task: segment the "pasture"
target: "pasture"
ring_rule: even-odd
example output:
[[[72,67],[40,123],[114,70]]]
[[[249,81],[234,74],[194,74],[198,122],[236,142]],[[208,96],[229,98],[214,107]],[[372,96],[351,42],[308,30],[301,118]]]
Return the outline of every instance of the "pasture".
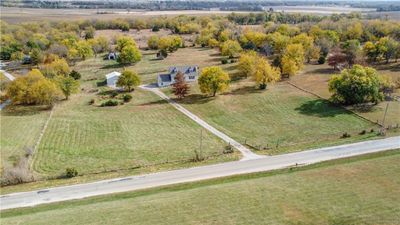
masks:
[[[307,64],[300,75],[294,77],[291,82],[296,85],[322,97],[328,99],[330,95],[328,88],[328,82],[332,74],[337,74],[338,72],[334,70],[326,64],[322,65],[313,65]],[[364,117],[374,122],[382,123],[387,103],[389,105],[385,121],[385,126],[389,125],[394,126],[400,123],[400,101],[384,101],[375,106],[365,107],[350,106],[346,108],[351,110]],[[383,64],[383,65],[374,66],[377,70],[379,74],[389,76],[394,82],[400,78],[400,63],[394,63],[387,65]],[[400,96],[399,89],[391,95],[398,97]]]
[[[396,224],[399,220],[400,198],[399,179],[400,167],[398,163],[400,159],[400,150],[356,157],[327,162],[291,170],[285,170],[246,175],[200,182],[177,185],[134,192],[90,198],[86,199],[12,210],[2,212],[2,222],[6,224],[96,224],[202,224],[333,224]],[[75,215],[71,220],[70,215]]]
[[[77,63],[74,68],[82,74],[80,93],[73,96],[67,101],[62,101],[55,106],[53,115],[44,134],[33,161],[34,172],[46,177],[56,177],[61,175],[67,167],[74,167],[82,174],[116,171],[120,169],[127,169],[147,167],[160,168],[169,163],[186,165],[194,158],[194,151],[199,149],[201,127],[152,93],[136,89],[132,94],[133,98],[131,102],[114,107],[97,107],[101,102],[108,98],[108,88],[103,87],[104,75],[111,71],[123,69],[114,61],[106,61],[99,57]],[[1,137],[2,151],[2,162],[7,161],[11,164],[16,156],[23,154],[24,146],[32,147],[36,140],[44,123],[48,117],[49,111],[38,110],[34,113],[19,113],[20,106],[2,113],[2,133]],[[158,72],[167,70],[168,66],[179,61],[183,64],[198,62],[201,66],[205,64],[214,50],[187,49],[181,49],[163,61],[153,60],[154,54],[144,54],[144,59],[138,64],[131,67],[139,72],[144,83],[153,82]],[[238,155],[221,156],[226,144],[210,133],[203,131],[202,144],[202,155],[207,158],[211,157],[214,162],[219,159],[223,161],[237,159]],[[200,52],[198,59],[181,60],[194,51]],[[96,102],[93,106],[88,104],[92,99]]]
[[[205,98],[200,94],[197,86],[192,84],[191,94],[179,102],[190,111],[196,114],[218,129],[244,144],[248,144],[260,153],[275,154],[312,148],[321,146],[337,144],[356,140],[361,141],[376,136],[375,132],[364,135],[358,135],[359,131],[377,129],[376,125],[367,121],[340,107],[331,104],[323,99],[319,99],[284,82],[269,85],[265,91],[257,89],[254,82],[247,80],[232,83],[229,91],[214,98]],[[348,139],[340,139],[341,135],[346,132],[350,133],[352,137]],[[170,89],[164,89],[165,93],[172,94]]]

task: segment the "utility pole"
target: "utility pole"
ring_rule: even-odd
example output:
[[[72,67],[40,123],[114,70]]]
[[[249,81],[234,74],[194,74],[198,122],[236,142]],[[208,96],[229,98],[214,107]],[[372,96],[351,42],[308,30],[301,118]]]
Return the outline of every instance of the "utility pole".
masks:
[[[383,135],[385,134],[385,121],[389,105],[389,102],[387,102],[387,103],[384,115],[382,122],[382,128],[380,133]]]
[[[202,144],[203,134],[203,130],[201,127],[200,134],[200,144],[199,148],[200,158],[202,154]]]

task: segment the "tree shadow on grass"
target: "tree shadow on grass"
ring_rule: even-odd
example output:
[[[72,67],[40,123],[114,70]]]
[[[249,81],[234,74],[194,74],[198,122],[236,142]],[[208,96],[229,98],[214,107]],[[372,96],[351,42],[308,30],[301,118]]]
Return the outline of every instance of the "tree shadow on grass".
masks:
[[[317,99],[315,100],[307,101],[300,106],[295,109],[295,110],[300,112],[302,114],[311,116],[326,117],[333,117],[337,115],[347,114],[351,114],[350,112],[338,106],[333,105],[333,104],[326,100],[321,99]]]
[[[128,65],[118,64],[113,64],[109,65],[106,65],[100,68],[103,69],[116,69],[125,67]]]
[[[100,96],[105,96],[114,97],[121,93],[125,92],[124,91],[119,89],[115,89],[111,90],[105,90],[98,93],[96,94]]]
[[[233,73],[229,73],[229,75],[232,83],[233,82],[237,81],[247,78],[245,74],[244,76],[241,72],[235,72]]]
[[[98,81],[96,83],[97,87],[99,87],[106,86],[107,82],[107,81],[105,78],[104,80]]]
[[[243,95],[255,93],[262,93],[264,91],[268,91],[266,90],[262,90],[253,86],[246,86],[238,88],[226,93],[221,94],[224,95]]]
[[[2,115],[5,116],[29,116],[39,114],[40,112],[47,111],[51,110],[52,106],[44,105],[37,106],[35,105],[10,105],[8,106],[2,110]]]
[[[160,99],[155,101],[143,103],[138,106],[146,106],[155,105],[159,105],[168,103],[167,101],[163,99]]]
[[[309,72],[314,73],[326,75],[330,75],[338,73],[338,71],[337,71],[332,68],[318,68],[320,69],[315,69]]]
[[[199,94],[191,94],[182,99],[174,98],[173,100],[180,104],[204,104],[216,98],[212,97],[211,97]]]

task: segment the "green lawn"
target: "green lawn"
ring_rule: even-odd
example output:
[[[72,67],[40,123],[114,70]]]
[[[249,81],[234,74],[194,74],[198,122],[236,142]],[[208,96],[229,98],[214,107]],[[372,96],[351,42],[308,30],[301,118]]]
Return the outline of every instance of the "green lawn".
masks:
[[[189,160],[194,157],[194,149],[199,149],[200,126],[151,93],[143,90],[137,90],[133,92],[133,99],[130,103],[115,107],[103,107],[91,106],[87,104],[91,96],[84,94],[78,95],[56,106],[53,116],[44,135],[34,159],[34,170],[42,174],[49,175],[59,175],[68,167],[75,167],[82,173],[89,173],[156,164],[182,160]],[[207,132],[203,132],[203,154],[207,156],[215,154],[222,154],[225,144],[215,136]]]
[[[233,177],[134,192],[97,197],[81,200],[39,206],[32,208],[9,210],[2,213],[2,223],[7,224],[148,224],[397,224],[400,219],[400,168],[400,150],[393,151],[327,162],[292,170],[286,170]]]
[[[1,162],[2,168],[9,166],[25,153],[26,148],[33,148],[46,121],[49,115],[49,111],[41,109],[40,107],[19,107],[16,109],[9,107],[1,111],[1,129],[0,137],[1,155]]]
[[[119,67],[114,61],[104,60],[99,57],[79,62],[73,68],[82,74],[80,93],[72,96],[68,101],[62,101],[56,104],[53,115],[44,134],[33,160],[33,170],[42,177],[50,178],[62,175],[67,167],[76,168],[81,175],[103,172],[134,169],[141,171],[152,172],[142,167],[150,167],[154,171],[165,169],[184,167],[191,165],[189,161],[195,157],[194,151],[199,149],[201,127],[161,99],[153,93],[137,89],[132,93],[133,97],[132,101],[126,104],[115,107],[97,107],[100,103],[111,97],[100,93],[105,93],[108,89],[102,85],[106,74],[114,70],[120,71],[124,68]],[[1,113],[1,153],[2,164],[11,164],[20,156],[24,155],[24,147],[32,147],[37,140],[43,126],[49,115],[49,110],[36,110],[32,113],[33,107],[17,107]],[[151,70],[167,69],[168,64],[193,51],[185,49],[180,49],[165,60],[152,60],[153,55],[145,55],[141,63],[132,67],[137,68],[143,79],[155,80],[156,74],[151,74]],[[234,160],[238,158],[237,154],[221,156],[226,144],[221,140],[203,129],[202,152],[203,157],[214,157],[204,163]],[[216,50],[197,50],[193,50],[203,52],[198,59],[205,60]],[[97,102],[93,105],[88,104],[92,98]],[[165,164],[174,165],[169,167]]]
[[[231,90],[214,98],[205,98],[200,95],[197,85],[192,86],[191,95],[181,102],[186,108],[199,116],[221,131],[227,134],[242,143],[246,143],[256,147],[260,146],[272,148],[265,153],[273,154],[325,145],[332,145],[350,141],[361,140],[376,136],[375,132],[362,136],[357,134],[363,130],[378,129],[375,125],[356,116],[343,108],[332,105],[327,101],[319,99],[284,82],[268,86],[267,90],[262,91],[255,88],[255,84],[248,81],[241,81],[232,84]],[[353,136],[348,139],[339,139],[344,132],[349,132]],[[171,95],[170,89],[163,90]]]
[[[331,95],[328,89],[328,82],[332,74],[338,73],[338,71],[334,71],[331,67],[325,64],[323,65],[313,65],[307,64],[301,74],[292,78],[291,82],[307,90],[317,94],[324,98],[329,99]],[[383,101],[376,105],[368,106],[359,106],[355,107],[349,106],[348,109],[353,111],[362,116],[374,122],[382,123],[384,116],[387,104],[389,104],[385,121],[385,125],[395,126],[400,123],[400,101]],[[399,71],[400,65],[399,63],[393,63],[391,64],[386,64],[375,66],[379,74],[391,77],[393,82],[400,80],[400,75]],[[400,97],[400,89],[396,89],[392,95],[398,98]]]

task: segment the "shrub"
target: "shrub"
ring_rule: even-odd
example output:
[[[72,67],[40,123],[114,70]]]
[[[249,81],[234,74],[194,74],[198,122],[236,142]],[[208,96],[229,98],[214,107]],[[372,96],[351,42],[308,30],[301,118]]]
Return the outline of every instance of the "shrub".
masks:
[[[91,99],[88,103],[89,105],[93,105],[95,103],[95,99]]]
[[[125,94],[124,96],[123,94],[123,100],[124,102],[128,102],[131,101],[132,97],[133,96],[129,94]]]
[[[0,182],[1,186],[12,185],[23,183],[31,182],[35,181],[35,179],[33,175],[29,169],[29,157],[21,157],[13,167],[6,167],[3,169],[3,173]]]
[[[65,176],[68,178],[70,178],[78,176],[78,171],[74,168],[68,168],[67,167]]]
[[[366,130],[363,130],[358,134],[362,135],[366,134]]]
[[[342,134],[341,138],[348,138],[352,136],[348,133],[346,132]]]
[[[160,30],[159,26],[155,25],[154,27],[153,25],[152,32],[156,32],[160,31]]]
[[[233,153],[234,150],[233,149],[232,145],[228,144],[230,145],[225,146],[223,153],[226,154]]]
[[[101,104],[101,107],[113,106],[117,106],[119,104],[118,101],[114,100],[108,100],[106,101]]]
[[[221,59],[221,61],[222,64],[227,64],[228,62],[229,61],[225,58]]]
[[[113,90],[110,94],[110,97],[115,98],[118,94],[118,92],[114,91]]]
[[[322,57],[319,57],[318,62],[318,64],[324,64],[326,62],[326,58],[324,56],[320,56]]]
[[[81,78],[81,74],[78,72],[74,70],[72,70],[69,74],[69,76],[75,79],[75,80],[79,80]]]

